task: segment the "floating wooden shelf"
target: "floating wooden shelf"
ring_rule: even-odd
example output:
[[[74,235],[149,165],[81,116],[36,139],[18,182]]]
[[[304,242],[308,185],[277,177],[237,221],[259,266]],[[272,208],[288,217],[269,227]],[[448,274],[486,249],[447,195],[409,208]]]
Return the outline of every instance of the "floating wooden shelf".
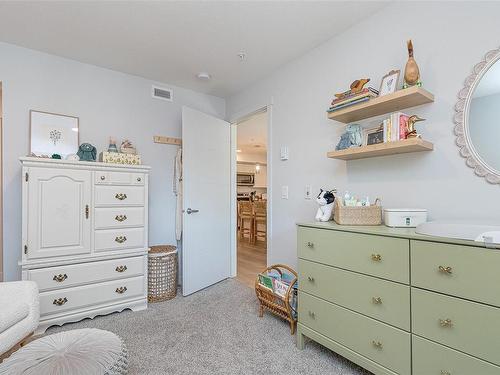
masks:
[[[328,113],[328,118],[337,121],[344,123],[348,123],[365,119],[401,110],[407,108],[418,106],[424,104],[433,102],[434,98],[433,94],[419,87],[410,87],[410,88],[399,90],[394,93],[379,97],[373,98],[365,102],[342,109],[334,112]]]
[[[414,152],[429,151],[433,151],[433,143],[417,138],[403,140],[383,143],[359,147],[356,147],[338,151],[331,151],[326,154],[330,158],[345,160],[351,160],[374,157],[406,153]]]

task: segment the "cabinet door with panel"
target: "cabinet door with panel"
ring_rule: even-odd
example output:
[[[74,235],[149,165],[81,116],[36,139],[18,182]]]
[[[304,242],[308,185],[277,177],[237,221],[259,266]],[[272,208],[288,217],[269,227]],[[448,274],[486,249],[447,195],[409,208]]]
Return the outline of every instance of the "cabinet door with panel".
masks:
[[[47,168],[29,168],[27,182],[27,199],[26,206],[30,208],[27,212],[27,235],[26,244],[27,248],[26,255],[28,259],[65,256],[91,253],[91,235],[90,211],[91,199],[91,172],[83,170],[57,169]]]

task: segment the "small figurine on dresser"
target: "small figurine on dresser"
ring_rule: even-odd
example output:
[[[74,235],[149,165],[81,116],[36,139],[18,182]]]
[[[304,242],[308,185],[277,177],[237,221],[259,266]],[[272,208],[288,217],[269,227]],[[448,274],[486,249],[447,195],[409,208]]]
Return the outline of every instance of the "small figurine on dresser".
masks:
[[[129,154],[133,154],[133,155],[137,154],[136,148],[135,148],[131,142],[127,139],[122,142],[120,149],[121,153]]]
[[[422,83],[420,79],[420,75],[419,68],[414,58],[414,54],[412,41],[408,39],[407,43],[408,53],[409,57],[405,67],[404,76],[404,80],[403,89],[405,89],[412,86],[416,86],[421,87]]]
[[[97,151],[96,147],[88,143],[82,143],[79,147],[79,149],[77,153],[77,155],[81,161],[96,161]]]
[[[329,191],[321,189],[318,195],[316,200],[319,205],[315,218],[316,221],[326,222],[331,220],[334,208],[334,204],[336,189],[334,189]]]
[[[350,124],[346,126],[346,130],[344,134],[342,134],[340,139],[336,147],[336,150],[342,150],[347,149],[351,147],[357,147],[362,146],[363,142],[363,133],[361,125],[357,124]]]
[[[106,151],[113,153],[117,153],[119,152],[117,147],[116,144],[116,140],[112,138],[110,138],[109,143],[108,150]]]

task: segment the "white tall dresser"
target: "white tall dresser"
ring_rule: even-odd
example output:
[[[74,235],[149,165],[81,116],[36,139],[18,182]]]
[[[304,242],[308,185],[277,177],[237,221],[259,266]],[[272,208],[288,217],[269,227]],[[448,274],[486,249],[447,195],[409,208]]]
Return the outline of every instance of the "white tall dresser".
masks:
[[[22,216],[22,279],[36,281],[40,291],[40,324],[37,333],[44,332],[48,327],[129,308],[135,311],[147,308],[148,197],[148,181],[149,167],[33,158],[21,158],[23,183]]]

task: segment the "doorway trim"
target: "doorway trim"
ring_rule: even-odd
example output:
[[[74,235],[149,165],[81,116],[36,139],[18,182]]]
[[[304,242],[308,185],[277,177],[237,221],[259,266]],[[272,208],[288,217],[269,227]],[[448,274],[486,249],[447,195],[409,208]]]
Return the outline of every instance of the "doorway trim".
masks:
[[[231,130],[231,148],[230,152],[231,162],[231,216],[230,220],[231,230],[230,263],[231,261],[230,272],[230,277],[237,277],[237,206],[236,208],[237,196],[236,176],[237,172],[237,124],[257,114],[267,112],[267,151],[266,155],[267,163],[267,225],[266,248],[266,265],[268,266],[270,262],[272,231],[272,223],[271,219],[272,215],[272,147],[272,99],[271,103],[254,107],[246,111],[240,112],[229,119]]]

